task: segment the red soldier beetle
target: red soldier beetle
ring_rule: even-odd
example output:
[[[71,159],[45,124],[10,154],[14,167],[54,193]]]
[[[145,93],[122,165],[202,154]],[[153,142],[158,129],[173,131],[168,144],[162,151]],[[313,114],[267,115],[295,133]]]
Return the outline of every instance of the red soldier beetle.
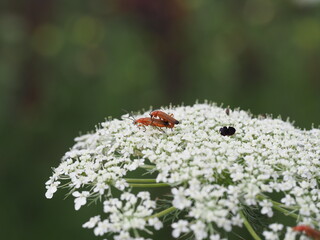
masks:
[[[170,125],[169,122],[161,120],[162,119],[153,119],[149,117],[145,117],[147,118],[140,118],[136,120],[134,120],[134,124],[140,126],[153,126],[161,128],[164,127],[169,128],[173,128],[174,126],[175,125]]]
[[[320,231],[318,231],[306,225],[299,225],[292,228],[295,231],[302,232],[307,236],[313,238],[315,240],[320,240]]]
[[[150,114],[151,118],[154,119],[157,117],[161,120],[164,121],[168,122],[168,123],[173,126],[171,127],[173,128],[175,124],[179,124],[179,121],[174,118],[173,119],[173,114],[167,114],[162,111],[156,110],[157,111],[152,111]]]

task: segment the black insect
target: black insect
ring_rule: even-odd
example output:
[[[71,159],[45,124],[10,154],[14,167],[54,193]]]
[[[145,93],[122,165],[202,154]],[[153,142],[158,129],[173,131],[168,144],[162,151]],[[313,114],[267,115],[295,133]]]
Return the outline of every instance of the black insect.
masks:
[[[233,135],[236,131],[236,129],[232,127],[228,127],[224,126],[226,127],[220,128],[220,130],[219,130],[221,135],[225,136],[229,136]]]

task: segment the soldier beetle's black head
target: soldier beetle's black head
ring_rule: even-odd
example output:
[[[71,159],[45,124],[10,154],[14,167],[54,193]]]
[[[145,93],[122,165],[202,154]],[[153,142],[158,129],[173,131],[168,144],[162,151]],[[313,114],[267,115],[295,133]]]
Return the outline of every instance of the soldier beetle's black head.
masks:
[[[163,122],[165,126],[169,126],[170,123],[167,121],[163,121]]]

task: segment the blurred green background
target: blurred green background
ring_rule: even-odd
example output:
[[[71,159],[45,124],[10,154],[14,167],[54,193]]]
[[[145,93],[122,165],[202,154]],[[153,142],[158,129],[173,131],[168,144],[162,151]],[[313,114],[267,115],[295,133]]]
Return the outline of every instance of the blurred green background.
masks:
[[[295,126],[310,129],[312,122],[318,127],[320,119],[320,5],[318,0],[285,0],[281,1],[263,0],[119,0],[69,1],[37,0],[21,1],[15,0],[0,2],[0,129],[1,159],[0,166],[1,202],[0,235],[2,239],[94,239],[93,231],[80,228],[82,224],[102,208],[94,206],[75,212],[72,199],[63,200],[65,191],[58,192],[51,201],[44,198],[45,182],[51,174],[51,167],[57,166],[63,154],[72,146],[74,137],[91,130],[108,116],[119,118],[123,113],[122,109],[134,111],[151,106],[155,108],[170,104],[193,104],[196,99],[202,101],[206,99],[219,103],[251,110],[254,114],[270,113],[295,120]]]

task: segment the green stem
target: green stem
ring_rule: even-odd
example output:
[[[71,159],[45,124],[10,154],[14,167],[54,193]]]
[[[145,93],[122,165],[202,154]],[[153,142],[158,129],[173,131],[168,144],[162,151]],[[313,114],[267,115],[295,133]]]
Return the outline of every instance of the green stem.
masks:
[[[244,222],[244,224],[247,229],[251,235],[255,240],[261,240],[261,239],[256,233],[250,224],[245,216],[242,211],[240,211],[240,215]]]
[[[141,166],[139,166],[140,168],[149,169],[155,169],[155,165],[151,165],[145,164]]]
[[[296,219],[297,221],[299,217],[299,215],[291,212],[281,207],[283,205],[279,203],[271,200],[271,201],[273,204],[273,208],[281,212],[287,216],[289,216]],[[318,223],[319,222],[313,220],[311,221],[313,225],[317,225]]]
[[[133,228],[133,232],[136,238],[140,237],[139,233],[138,233],[137,229]]]
[[[270,201],[271,201],[272,205],[272,207],[282,213],[287,216],[289,216],[297,220],[298,220],[299,216],[298,214],[293,213],[293,212],[286,209],[286,205],[285,207],[284,205],[280,203],[270,199],[264,196],[260,195],[257,197],[260,199],[266,199]],[[319,224],[315,221],[313,221],[311,222],[315,225]],[[294,210],[292,207],[288,207],[290,208]]]
[[[172,212],[176,210],[176,208],[172,206],[173,207],[170,207],[160,212],[155,214],[148,217],[146,217],[146,221],[147,220],[151,218],[159,218]]]
[[[269,201],[271,201],[273,205],[273,208],[279,211],[288,216],[292,217],[296,219],[298,219],[299,216],[298,215],[287,210],[282,207],[281,206],[283,205],[275,201],[269,199]]]
[[[260,199],[264,200],[265,199],[271,202],[272,203],[272,207],[277,210],[288,216],[292,217],[296,219],[298,219],[299,216],[298,215],[293,213],[282,207],[284,205],[271,199],[262,195],[258,195],[257,198]]]
[[[168,187],[171,185],[164,183],[155,183],[151,184],[153,183],[149,184],[139,184],[129,183],[129,186],[134,187],[147,187],[145,188],[150,187]]]
[[[156,183],[156,179],[139,179],[129,178],[125,178],[125,180],[129,183]]]

